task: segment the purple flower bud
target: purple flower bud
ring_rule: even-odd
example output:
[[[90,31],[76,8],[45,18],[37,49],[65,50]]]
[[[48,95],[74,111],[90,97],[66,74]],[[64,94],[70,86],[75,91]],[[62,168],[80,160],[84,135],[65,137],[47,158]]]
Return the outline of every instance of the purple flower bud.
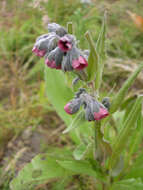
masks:
[[[109,114],[108,110],[106,108],[100,107],[100,108],[99,112],[94,112],[94,119],[96,120],[100,120],[108,116]]]
[[[92,111],[89,105],[87,105],[85,109],[85,119],[89,121],[94,121],[94,116]]]
[[[43,57],[46,53],[51,51],[57,47],[57,45],[59,38],[55,33],[51,33],[48,35],[49,34],[45,34],[41,36],[37,39],[32,51],[33,52],[38,56]]]
[[[65,105],[64,110],[69,114],[73,114],[77,112],[80,108],[81,104],[81,100],[78,98],[76,98],[74,99]]]
[[[87,100],[86,98],[84,103],[85,107],[85,116],[86,120],[90,121],[94,121],[95,120],[94,116],[94,112],[99,112],[100,108],[100,107],[97,101],[94,100],[91,96],[87,95]]]
[[[79,56],[78,59],[76,59],[72,61],[72,65],[75,70],[81,70],[87,67],[88,66],[88,62],[86,60],[83,56]]]
[[[71,57],[70,53],[67,53],[66,56],[63,56],[62,65],[62,69],[64,72],[68,71],[72,71],[73,69],[73,68],[71,64]]]
[[[103,98],[102,103],[109,111],[110,108],[110,102],[108,97],[104,97],[106,98]]]
[[[74,37],[71,35],[66,35],[64,36],[59,39],[58,46],[63,52],[67,52],[72,49],[72,48],[74,41]]]
[[[81,102],[83,102],[85,111],[85,116],[86,120],[90,121],[99,120],[103,119],[103,118],[108,116],[109,114],[108,110],[104,107],[104,105],[93,98],[93,97],[86,93],[82,93],[80,96]]]
[[[40,36],[36,39],[36,43],[37,42],[42,39],[46,38],[50,36],[49,32],[48,34],[44,34]]]
[[[63,53],[58,47],[56,48],[49,53],[45,58],[45,63],[48,67],[57,69],[61,69],[61,64],[63,57]]]
[[[35,45],[32,50],[32,53],[33,51],[36,55],[37,56],[42,57],[46,54],[46,50],[39,50]]]
[[[66,29],[58,24],[54,23],[50,23],[49,25],[48,23],[48,31],[50,32],[54,32],[59,36],[61,37],[65,35],[66,33],[67,35],[67,33]]]

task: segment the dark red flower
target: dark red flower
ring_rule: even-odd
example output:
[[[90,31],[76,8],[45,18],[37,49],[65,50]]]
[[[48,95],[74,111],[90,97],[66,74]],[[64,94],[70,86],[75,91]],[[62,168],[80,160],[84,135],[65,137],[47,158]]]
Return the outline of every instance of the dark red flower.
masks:
[[[71,103],[70,102],[68,103],[64,106],[64,110],[69,114],[72,114],[72,108],[70,107]]]
[[[58,46],[63,52],[67,52],[72,49],[72,44],[70,39],[66,36],[65,36],[61,38],[60,39],[58,42]]]
[[[69,102],[65,105],[64,110],[69,114],[73,114],[77,112],[80,108],[81,104],[81,102],[80,98],[75,98]]]
[[[81,70],[87,67],[88,65],[88,63],[84,57],[80,56],[79,57],[78,59],[72,61],[72,67],[76,70]]]
[[[100,120],[108,116],[109,114],[108,110],[106,108],[100,107],[100,108],[99,112],[94,112],[94,119],[96,120]]]
[[[47,58],[45,61],[45,63],[48,67],[57,69],[61,69],[61,65],[57,66],[54,60],[51,61]]]
[[[46,51],[44,50],[39,50],[35,45],[32,50],[32,52],[34,52],[37,56],[42,57],[46,54]]]

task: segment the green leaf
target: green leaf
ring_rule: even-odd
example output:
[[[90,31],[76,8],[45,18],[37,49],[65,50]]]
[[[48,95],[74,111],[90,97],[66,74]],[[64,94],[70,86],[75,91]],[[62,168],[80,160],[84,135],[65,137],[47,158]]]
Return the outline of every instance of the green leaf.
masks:
[[[90,143],[87,145],[86,145],[83,143],[82,143],[78,146],[76,146],[78,147],[74,150],[73,155],[76,160],[81,160],[85,155],[89,149],[92,144]]]
[[[37,156],[19,172],[17,177],[13,179],[10,185],[11,190],[29,190],[34,189],[35,186],[36,188],[36,185],[45,183],[49,179],[67,176],[67,171],[63,168],[56,162],[56,158],[53,156],[47,156],[39,155]]]
[[[138,95],[133,95],[129,97],[122,103],[121,107],[121,111],[122,110],[126,109],[127,106],[136,100],[137,96]]]
[[[76,176],[78,174],[83,174],[91,176],[96,178],[97,176],[98,178],[96,171],[93,170],[95,169],[93,169],[91,164],[89,164],[91,163],[85,160],[83,161],[84,160],[75,161],[77,160],[72,160],[70,161],[58,161],[58,162],[62,167],[66,169],[74,172]]]
[[[77,114],[75,118],[74,118],[72,122],[63,132],[63,134],[64,134],[74,129],[85,122],[85,114],[83,110],[82,110],[78,113]]]
[[[45,87],[47,96],[49,101],[53,106],[56,111],[66,124],[68,127],[69,125],[68,129],[63,133],[70,131],[70,136],[75,143],[78,144],[80,143],[80,135],[75,131],[71,129],[78,127],[80,127],[81,126],[87,128],[88,126],[86,125],[90,125],[89,122],[85,122],[85,120],[83,117],[79,117],[80,112],[79,111],[78,115],[69,115],[65,112],[64,107],[72,98],[73,100],[74,95],[71,89],[67,86],[65,78],[65,75],[60,71],[48,68],[49,67],[45,66],[45,80],[46,84]],[[76,117],[80,119],[74,120],[75,116]],[[88,128],[87,130],[89,131]]]
[[[89,31],[85,33],[85,36],[89,44],[90,50],[90,54],[88,60],[88,65],[87,69],[88,79],[89,81],[94,80],[95,80],[95,76],[96,76],[98,68],[98,60],[99,58],[96,50],[95,47],[93,40]]]
[[[139,96],[136,101],[134,105],[130,111],[130,112],[126,120],[123,124],[123,126],[118,135],[113,145],[113,149],[112,147],[113,152],[111,157],[110,160],[109,164],[112,169],[116,164],[119,158],[119,157],[124,149],[124,148],[128,141],[127,141],[133,131],[133,127],[136,122],[136,117],[140,111],[140,107],[142,103],[143,96]]]
[[[65,122],[67,125],[71,123],[72,117],[73,116],[69,116],[64,110],[64,106],[68,103],[67,102],[73,98],[73,93],[70,88],[69,89],[65,83],[65,81],[64,74],[60,71],[54,70],[56,69],[51,69],[46,66],[45,67],[45,74],[46,88],[46,92],[48,99],[54,107],[57,112],[60,116]]]
[[[105,11],[102,23],[102,27],[97,41],[96,48],[96,49],[98,53],[100,58],[104,59],[105,57],[105,46],[106,32],[106,15],[107,17],[106,13]]]
[[[127,171],[125,178],[124,176],[125,179],[130,178],[138,178],[139,177],[143,179],[143,153],[141,153],[133,163],[132,167],[131,165],[130,167],[128,173]]]
[[[96,74],[95,87],[98,91],[99,90],[102,80],[102,75],[104,67],[104,64],[103,64],[105,57],[105,48],[106,32],[106,12],[105,12],[103,20],[102,27],[100,32],[99,37],[97,41],[96,48],[96,50],[99,56],[98,62],[98,66]]]
[[[132,75],[128,78],[119,91],[113,99],[111,103],[110,113],[114,113],[121,105],[121,104],[123,101],[125,97],[128,90],[131,86],[137,77],[140,72],[142,71],[143,67],[143,63],[141,64],[140,65]]]
[[[133,154],[139,149],[139,145],[141,141],[143,134],[143,129],[142,131],[143,123],[143,119],[142,115],[141,111],[142,113],[142,109],[140,106],[140,111],[139,111],[137,120],[136,124],[136,128],[133,129],[133,134],[130,138],[130,142],[128,146],[129,147],[128,149],[127,156],[125,158],[125,168],[127,168],[129,164]]]
[[[143,188],[143,184],[141,180],[139,179],[135,179],[131,178],[133,179],[123,180],[122,180],[113,184],[110,190],[142,190]]]

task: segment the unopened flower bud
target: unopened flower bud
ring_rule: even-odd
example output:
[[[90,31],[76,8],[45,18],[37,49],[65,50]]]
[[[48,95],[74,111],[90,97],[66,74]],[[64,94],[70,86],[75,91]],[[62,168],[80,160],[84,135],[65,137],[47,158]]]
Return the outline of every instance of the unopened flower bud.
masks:
[[[46,50],[39,50],[35,45],[32,50],[32,52],[36,54],[36,56],[42,57],[46,54]]]
[[[55,33],[49,33],[51,34],[46,34],[41,36],[37,39],[35,44],[32,50],[36,55],[42,57],[48,52],[49,52],[57,47],[57,45],[59,38]]]
[[[45,63],[48,67],[57,69],[61,69],[61,64],[63,57],[63,53],[58,47],[56,48],[49,53],[46,57],[45,59]]]
[[[74,97],[79,98],[82,93],[86,93],[86,92],[85,88],[79,88],[78,92],[74,95],[76,96]]]
[[[83,50],[83,54],[87,56],[88,57],[90,53],[91,52],[87,49],[85,50]]]
[[[102,103],[109,111],[110,108],[110,102],[108,97],[104,97],[106,98],[103,98]]]
[[[66,56],[63,57],[62,64],[62,69],[64,72],[68,71],[72,71],[73,69],[73,68],[71,64],[71,57],[70,53],[67,53]]]
[[[94,121],[95,120],[94,115],[95,112],[99,112],[100,108],[100,107],[97,101],[94,100],[91,96],[87,96],[88,99],[85,100],[85,116],[86,120],[90,121]]]
[[[61,37],[65,35],[66,33],[67,35],[67,33],[66,29],[58,24],[54,23],[50,23],[49,25],[48,23],[48,31],[50,32],[54,32],[59,36]]]
[[[74,99],[65,105],[64,110],[69,114],[74,114],[75,113],[80,109],[81,101],[79,98],[76,98]]]
[[[108,111],[104,105],[99,102],[89,95],[87,94],[82,94],[80,97],[84,103],[85,107],[84,105],[85,113],[85,118],[89,121],[100,120],[108,116],[109,115]]]

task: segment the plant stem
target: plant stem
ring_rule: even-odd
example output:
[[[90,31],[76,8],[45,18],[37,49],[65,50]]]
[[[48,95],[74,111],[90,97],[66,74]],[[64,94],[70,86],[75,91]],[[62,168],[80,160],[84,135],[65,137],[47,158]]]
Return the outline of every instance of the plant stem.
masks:
[[[73,34],[73,26],[72,22],[68,22],[67,25],[67,29],[69,34]]]

